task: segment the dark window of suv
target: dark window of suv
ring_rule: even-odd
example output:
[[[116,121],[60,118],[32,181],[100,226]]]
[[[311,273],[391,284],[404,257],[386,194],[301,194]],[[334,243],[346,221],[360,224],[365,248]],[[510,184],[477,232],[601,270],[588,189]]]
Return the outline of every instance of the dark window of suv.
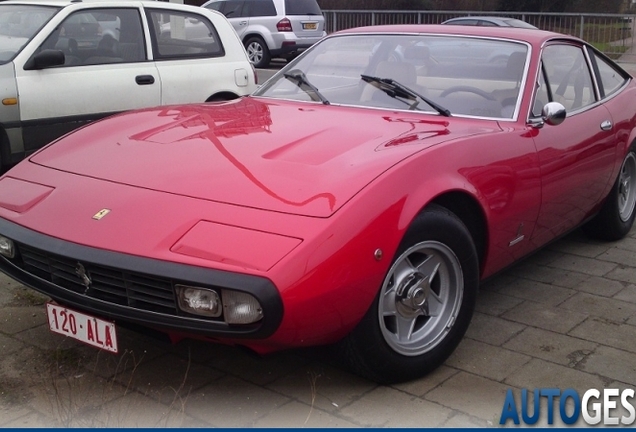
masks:
[[[205,7],[206,8],[217,11],[222,13],[223,12],[223,8],[225,4],[225,2],[221,1],[217,2],[214,2],[204,5]]]
[[[247,16],[254,17],[273,16],[277,15],[275,7],[271,0],[247,0],[243,9],[243,13]]]
[[[285,15],[322,15],[321,10],[316,0],[285,0]]]
[[[243,7],[245,2],[242,0],[229,0],[223,3],[225,3],[221,11],[226,17],[231,18],[241,17],[246,16],[245,12]]]

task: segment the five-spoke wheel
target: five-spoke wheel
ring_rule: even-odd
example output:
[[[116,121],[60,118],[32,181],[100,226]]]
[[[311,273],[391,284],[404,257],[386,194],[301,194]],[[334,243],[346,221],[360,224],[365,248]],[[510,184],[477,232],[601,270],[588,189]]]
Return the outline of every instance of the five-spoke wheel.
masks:
[[[636,157],[634,153],[630,152],[623,162],[619,176],[618,185],[618,206],[620,219],[625,222],[631,219],[634,212],[636,201],[636,189],[635,185],[636,181]]]
[[[419,355],[432,349],[443,339],[452,326],[460,310],[464,285],[461,264],[453,251],[445,244],[435,241],[424,241],[413,246],[407,250],[395,261],[384,282],[378,310],[381,329],[385,340],[395,352],[408,356]]]
[[[451,354],[465,333],[473,313],[479,280],[478,259],[475,243],[465,224],[454,214],[445,208],[432,204],[416,217],[405,234],[373,303],[359,324],[340,344],[343,358],[356,373],[380,383],[393,383],[418,378],[435,369]]]
[[[599,239],[613,241],[621,239],[629,232],[633,225],[636,213],[636,143],[630,149],[624,158],[617,178],[599,213],[584,226],[584,230],[589,234]]]

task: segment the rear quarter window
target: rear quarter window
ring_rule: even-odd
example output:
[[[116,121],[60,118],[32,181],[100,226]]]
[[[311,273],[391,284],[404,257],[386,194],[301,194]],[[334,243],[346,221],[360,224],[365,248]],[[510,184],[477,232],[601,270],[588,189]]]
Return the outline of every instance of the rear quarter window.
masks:
[[[274,5],[271,0],[266,0],[264,1],[247,1],[244,6],[244,13],[248,16],[253,17],[272,16],[276,16],[276,10]],[[245,8],[247,10],[245,13]]]
[[[152,33],[154,57],[159,60],[185,58],[214,57],[220,57],[225,55],[223,45],[213,24],[203,15],[164,10],[148,10],[148,20],[152,27]]]
[[[594,58],[598,71],[598,81],[604,98],[614,93],[622,87],[626,80],[622,73],[620,72],[602,58],[595,53]]]
[[[316,0],[285,0],[285,11],[286,15],[322,15],[321,10]]]

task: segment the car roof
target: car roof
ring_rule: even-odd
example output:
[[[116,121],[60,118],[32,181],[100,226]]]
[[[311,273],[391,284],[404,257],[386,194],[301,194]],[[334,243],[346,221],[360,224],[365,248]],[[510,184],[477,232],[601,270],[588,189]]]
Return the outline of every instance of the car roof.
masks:
[[[73,4],[98,4],[121,3],[122,0],[8,0],[0,3],[1,4],[23,4],[34,5],[53,6],[62,7],[67,6]],[[149,2],[153,2],[156,0],[135,0],[134,1]],[[133,1],[133,0],[123,0],[125,1]]]
[[[430,34],[471,36],[500,38],[526,42],[533,45],[540,45],[549,40],[555,39],[568,40],[582,42],[579,38],[563,34],[536,29],[512,27],[457,26],[452,26],[439,24],[400,24],[396,25],[387,25],[360,27],[339,31],[332,35],[359,33],[374,34]]]

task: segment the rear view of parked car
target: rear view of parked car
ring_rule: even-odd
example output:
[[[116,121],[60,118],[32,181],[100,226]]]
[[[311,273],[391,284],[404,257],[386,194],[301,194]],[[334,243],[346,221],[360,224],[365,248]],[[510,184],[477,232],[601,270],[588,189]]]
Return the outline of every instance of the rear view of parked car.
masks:
[[[255,72],[240,41],[229,23],[221,14],[197,7],[160,2],[97,0],[82,3],[71,0],[37,0],[33,1],[7,1],[0,4],[0,165],[5,167],[13,164],[49,142],[90,121],[127,110],[170,104],[232,99],[249,94],[256,88]],[[194,22],[206,31],[195,33],[186,31]]]
[[[228,18],[246,47],[250,61],[258,68],[266,67],[270,62],[272,58],[282,58],[291,59],[326,35],[323,16],[319,6],[315,0],[209,0],[203,7],[221,12]]]

